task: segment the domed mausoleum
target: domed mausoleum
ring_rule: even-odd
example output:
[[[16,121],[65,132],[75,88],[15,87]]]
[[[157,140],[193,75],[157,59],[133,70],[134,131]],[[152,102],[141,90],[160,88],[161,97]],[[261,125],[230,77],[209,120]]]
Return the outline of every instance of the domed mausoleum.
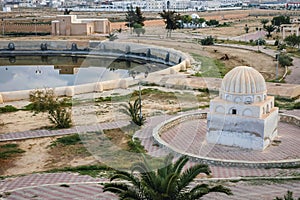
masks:
[[[278,108],[274,106],[274,97],[267,96],[267,90],[265,81],[262,75],[252,67],[240,66],[236,67],[226,74],[222,81],[221,87],[219,91],[219,96],[210,102],[210,112],[207,117],[208,124],[207,122],[208,129],[206,138],[209,143],[213,143],[252,149],[257,150],[262,150],[266,148],[277,135],[278,115]]]

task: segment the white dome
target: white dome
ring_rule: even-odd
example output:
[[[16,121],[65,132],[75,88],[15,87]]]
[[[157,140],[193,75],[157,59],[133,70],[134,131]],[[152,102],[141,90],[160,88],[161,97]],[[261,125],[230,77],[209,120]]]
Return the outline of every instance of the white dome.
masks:
[[[194,13],[192,15],[191,13],[191,17],[192,19],[196,19],[200,18],[198,14]]]
[[[225,75],[222,81],[221,88],[221,92],[233,94],[245,95],[250,94],[259,94],[266,93],[266,85],[265,81],[263,77],[258,71],[251,67],[243,66],[238,66],[240,67],[236,67],[229,72]]]

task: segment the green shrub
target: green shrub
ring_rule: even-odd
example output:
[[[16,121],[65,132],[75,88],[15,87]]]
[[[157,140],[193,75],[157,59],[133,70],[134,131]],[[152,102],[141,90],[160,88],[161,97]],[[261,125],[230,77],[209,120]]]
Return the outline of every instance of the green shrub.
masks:
[[[203,39],[201,39],[201,44],[204,45],[213,45],[214,43],[214,38],[211,36],[209,36]]]
[[[140,138],[134,138],[134,140],[129,140],[127,144],[128,145],[130,149],[129,150],[130,152],[141,153],[146,153],[146,152],[143,145],[142,145],[140,140],[138,139]]]
[[[278,59],[280,66],[284,67],[287,66],[291,66],[292,64],[293,59],[289,56],[286,54],[280,54]]]
[[[266,43],[267,42],[263,39],[257,39],[259,40],[255,40],[255,44],[258,45],[265,45]]]
[[[74,135],[70,135],[66,136],[56,139],[56,141],[52,142],[51,146],[58,146],[56,145],[61,144],[65,146],[69,145],[73,145],[81,143],[81,140],[78,134],[72,134]]]
[[[55,108],[59,107],[58,99],[57,98],[54,94],[54,91],[51,89],[45,89],[43,90],[37,90],[31,91],[29,95],[29,99],[32,103],[27,106],[26,105],[26,109],[35,111],[36,113],[48,111],[51,109],[55,109]]]
[[[0,148],[0,159],[6,159],[10,158],[15,155],[20,154],[25,152],[25,151],[19,148],[18,144],[4,144],[6,145],[1,145]]]
[[[55,126],[55,128],[67,128],[71,127],[72,123],[71,116],[71,111],[65,108],[59,107],[49,110],[49,115],[48,117],[50,120]]]
[[[7,105],[4,107],[0,107],[0,113],[14,112],[19,110],[15,107],[11,105]]]
[[[141,116],[140,109],[141,111],[141,101],[138,97],[134,102],[133,104],[130,102],[128,102],[128,105],[121,104],[123,105],[121,105],[123,108],[119,110],[131,117],[133,123],[134,123],[139,126],[141,126],[143,125],[145,120],[144,116]]]

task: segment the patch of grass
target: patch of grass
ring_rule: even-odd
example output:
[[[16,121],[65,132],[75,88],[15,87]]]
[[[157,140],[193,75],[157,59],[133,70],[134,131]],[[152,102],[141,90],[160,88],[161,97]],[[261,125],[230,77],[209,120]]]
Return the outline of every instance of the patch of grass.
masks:
[[[18,109],[15,107],[11,105],[7,105],[3,107],[0,107],[0,113],[2,113],[15,112],[19,110],[20,109]]]
[[[57,146],[59,144],[66,146],[69,145],[81,144],[82,143],[80,138],[78,134],[72,134],[74,135],[70,135],[59,138],[56,141],[52,142],[53,143],[49,146]]]
[[[143,145],[141,145],[141,140],[140,142],[139,138],[134,138],[134,140],[129,140],[127,143],[130,152],[141,153],[146,153],[146,151]]]
[[[103,164],[99,164],[97,165],[86,165],[74,167],[67,167],[59,169],[55,169],[47,171],[45,172],[49,173],[64,172],[75,172],[80,174],[81,175],[88,175],[92,177],[97,177],[102,172],[106,172],[113,171],[115,170]]]
[[[300,109],[300,102],[295,102],[296,98],[289,98],[277,96],[275,98],[275,106],[278,107],[279,107],[279,109],[291,110],[296,109]]]
[[[200,73],[196,73],[195,76],[200,77],[211,77],[220,78],[224,77],[226,73],[230,70],[226,68],[224,63],[221,61],[217,59],[212,58],[203,56],[198,54],[192,54],[192,55],[195,60],[196,61],[201,62],[201,71]]]
[[[5,144],[0,146],[0,159],[6,159],[10,158],[14,156],[16,156],[25,152],[25,151],[19,148],[18,144],[14,144],[10,143],[11,144]]]
[[[215,42],[217,43],[230,44],[245,45],[256,46],[255,42],[240,41],[230,40],[216,40]]]

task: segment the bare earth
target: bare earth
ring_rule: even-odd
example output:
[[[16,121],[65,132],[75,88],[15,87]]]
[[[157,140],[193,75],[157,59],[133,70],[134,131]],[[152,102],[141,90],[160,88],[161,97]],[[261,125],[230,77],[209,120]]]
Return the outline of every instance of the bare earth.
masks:
[[[272,58],[259,53],[237,49],[233,49],[221,47],[202,47],[198,44],[185,42],[185,39],[190,42],[190,39],[186,32],[198,33],[216,36],[238,36],[244,33],[244,25],[247,24],[250,28],[249,32],[254,31],[259,24],[254,17],[247,17],[248,13],[245,16],[245,11],[232,11],[234,12],[214,13],[205,13],[204,17],[199,13],[200,17],[223,20],[221,22],[233,22],[233,26],[224,28],[213,28],[194,30],[188,30],[184,31],[180,30],[174,32],[174,36],[180,36],[179,40],[175,39],[161,40],[160,38],[165,36],[165,32],[164,25],[161,23],[157,26],[146,27],[146,34],[155,35],[154,39],[147,39],[145,35],[138,38],[134,37],[125,41],[141,42],[146,44],[157,45],[180,50],[187,53],[193,53],[218,59],[226,54],[231,58],[227,61],[223,61],[227,67],[231,68],[240,65],[246,65],[254,67],[263,74],[266,79],[275,79],[275,63]],[[27,151],[6,166],[0,166],[0,175],[12,175],[36,172],[58,167],[62,167],[67,165],[74,166],[88,164],[95,162],[94,158],[90,156],[67,157],[68,155],[63,156],[58,152],[53,152],[49,153],[49,146],[57,137],[49,138],[33,139],[14,142],[19,144],[21,149]],[[41,114],[33,115],[33,113],[26,111],[18,111],[18,112],[3,114],[0,115],[0,133],[17,132],[38,129],[52,125],[45,114]],[[114,104],[110,102],[96,105],[93,103],[80,106],[75,109],[77,113],[73,112],[73,119],[77,125],[82,125],[88,123],[95,123],[111,121],[115,119],[115,114],[113,110]],[[171,102],[166,100],[156,103],[152,101],[145,101],[145,109],[148,114],[158,111],[163,112],[171,112],[179,110],[176,102]],[[69,39],[80,39],[100,40],[104,37],[94,36],[89,37],[74,37]],[[12,102],[13,106],[21,107],[29,103],[25,101],[23,102]],[[35,39],[66,39],[62,37],[55,38],[51,37],[40,37]],[[283,69],[280,69],[279,74],[283,74]],[[23,38],[8,39],[11,40],[19,40]],[[271,19],[267,15],[266,18]]]

